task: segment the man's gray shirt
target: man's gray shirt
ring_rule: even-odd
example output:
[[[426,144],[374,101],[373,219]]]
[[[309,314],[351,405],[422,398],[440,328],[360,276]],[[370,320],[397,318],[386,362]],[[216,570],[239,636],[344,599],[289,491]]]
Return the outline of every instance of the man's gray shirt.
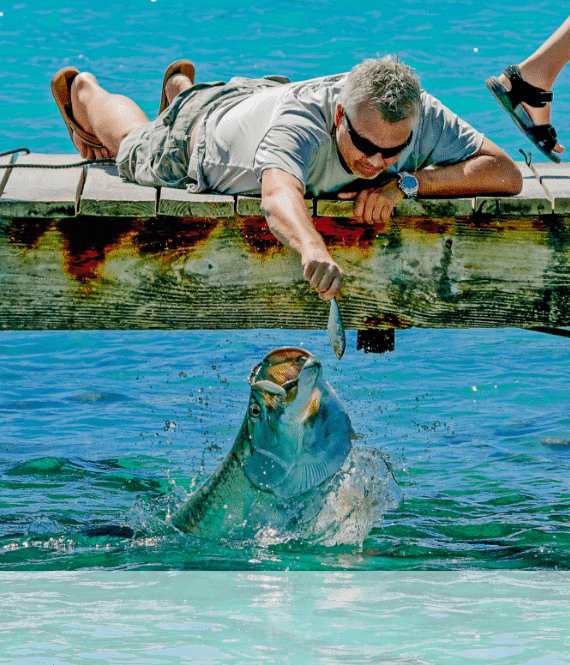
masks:
[[[269,168],[280,169],[296,177],[305,187],[306,192],[313,195],[335,191],[359,178],[346,171],[339,157],[335,139],[334,114],[347,73],[274,87],[252,94],[248,91],[216,104],[200,123],[188,171],[192,183],[187,187],[192,193],[209,190],[231,194],[260,194],[262,172]],[[444,166],[464,161],[480,149],[484,136],[429,94],[422,90],[420,115],[413,132],[413,140],[389,171],[415,171],[433,164]]]

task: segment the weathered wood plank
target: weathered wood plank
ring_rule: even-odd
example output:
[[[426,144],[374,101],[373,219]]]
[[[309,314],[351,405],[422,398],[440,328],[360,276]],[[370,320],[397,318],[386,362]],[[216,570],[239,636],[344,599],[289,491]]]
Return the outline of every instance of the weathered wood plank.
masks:
[[[328,307],[304,282],[299,257],[273,239],[263,218],[207,219],[141,219],[77,217],[59,220],[7,220],[0,238],[0,263],[3,272],[0,329],[230,329],[257,328],[326,329]],[[316,218],[334,257],[348,274],[340,305],[346,329],[384,329],[415,326],[432,328],[570,326],[570,219],[554,215],[525,219],[473,217],[439,220],[414,217],[394,217],[387,226],[360,225],[351,220]]]
[[[566,163],[541,162],[534,165],[537,172],[540,177],[540,182],[552,196],[554,200],[554,213],[561,215],[570,215],[570,164]]]
[[[186,217],[226,218],[235,216],[235,201],[233,196],[214,194],[190,194],[186,190],[162,187],[159,193],[158,214],[163,216]]]
[[[500,216],[529,217],[527,216],[548,214],[552,212],[552,204],[546,192],[534,174],[525,162],[516,162],[523,175],[523,189],[521,193],[515,196],[506,197],[494,196],[477,196],[475,200],[475,210],[479,213]]]
[[[393,214],[405,216],[425,216],[437,219],[442,219],[455,217],[468,216],[472,214],[474,210],[474,198],[443,198],[430,198],[405,199],[396,206]]]
[[[174,207],[157,217],[156,190],[123,183],[112,168],[90,168],[81,203],[84,215],[58,218],[0,215],[0,264],[2,268],[2,297],[0,301],[0,329],[223,329],[260,328],[325,329],[329,309],[303,280],[299,257],[277,241],[266,226],[257,197],[238,197],[234,214],[234,197],[205,196],[194,199],[181,190],[161,190]],[[471,199],[422,199],[406,201],[386,225],[357,224],[352,218],[353,202],[318,200],[314,222],[348,277],[339,303],[347,329],[369,330],[416,326],[436,328],[570,326],[570,219],[565,206],[554,216],[548,194],[525,164],[521,162],[526,188],[517,198],[477,197],[475,208],[488,214],[472,214]],[[537,164],[542,181],[554,194],[555,206],[569,196],[570,166]]]
[[[124,182],[118,175],[116,166],[92,165],[88,169],[79,204],[79,214],[84,215],[108,217],[136,217],[147,218],[156,216],[157,206],[157,189]]]
[[[83,167],[67,168],[20,168],[16,167],[11,170],[0,200],[0,216],[9,217],[58,217],[75,215],[78,193],[83,183]],[[75,164],[82,161],[79,155],[26,154],[17,156],[16,164],[35,165],[49,165],[53,166]]]
[[[261,198],[258,196],[252,196],[238,195],[236,198],[236,214],[245,217],[253,217],[264,216],[261,207]],[[314,214],[313,210],[314,206],[314,198],[305,198],[306,204],[312,215]]]
[[[420,198],[414,199],[406,199],[400,202],[396,207],[393,214],[400,216],[426,216],[440,219],[442,218],[472,215],[474,208],[474,198],[444,198],[434,199]],[[323,217],[353,218],[354,212],[354,204],[353,200],[327,199],[316,199],[316,216]]]

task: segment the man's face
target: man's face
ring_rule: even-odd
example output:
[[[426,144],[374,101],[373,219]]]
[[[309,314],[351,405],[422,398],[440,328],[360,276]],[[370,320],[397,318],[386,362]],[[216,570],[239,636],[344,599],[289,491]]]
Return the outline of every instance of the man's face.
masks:
[[[393,123],[384,120],[380,112],[376,110],[362,107],[348,119],[340,103],[335,111],[336,138],[338,149],[350,170],[359,177],[368,179],[376,177],[390,166],[398,161],[399,157],[411,135],[415,122],[414,117]],[[367,155],[356,146],[363,144],[373,149],[375,145],[380,149],[385,148],[389,154],[390,150],[402,145],[402,150],[395,155],[385,156],[380,152],[373,155]]]

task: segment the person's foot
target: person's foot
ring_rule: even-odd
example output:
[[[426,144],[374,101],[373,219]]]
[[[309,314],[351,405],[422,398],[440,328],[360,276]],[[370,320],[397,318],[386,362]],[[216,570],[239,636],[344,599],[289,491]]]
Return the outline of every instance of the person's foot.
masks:
[[[87,116],[79,99],[79,95],[98,85],[96,79],[90,74],[81,74],[77,68],[68,66],[59,70],[53,77],[51,81],[51,90],[56,103],[70,135],[71,140],[81,155],[86,159],[105,158],[110,156],[108,150],[94,133]]]
[[[175,97],[181,92],[193,86],[193,83],[190,78],[181,72],[177,72],[170,77],[167,81],[164,88],[168,104],[170,104]]]
[[[550,103],[546,103],[544,107],[534,107],[521,101],[521,104],[534,124],[537,125],[549,125],[551,112]],[[519,66],[522,75],[525,81],[532,85],[544,90],[550,91],[551,84],[545,85],[544,81],[540,80],[532,70],[525,69],[524,64]],[[499,82],[509,91],[512,86],[510,80],[503,72],[498,78]],[[562,153],[566,150],[561,144],[557,143],[551,150],[557,153]]]
[[[187,59],[179,59],[168,66],[165,72],[163,79],[160,105],[159,106],[159,114],[163,112],[176,96],[193,85],[195,76],[195,68],[193,62]]]
[[[89,160],[115,157],[104,145],[93,145],[99,143],[95,136],[93,130],[85,113],[78,112],[81,122],[78,122],[76,111],[80,106],[79,96],[90,86],[99,84],[96,79],[91,73],[84,72],[77,75],[70,84],[71,107],[74,119],[81,129],[74,126],[68,127],[71,137],[73,143],[83,158]]]

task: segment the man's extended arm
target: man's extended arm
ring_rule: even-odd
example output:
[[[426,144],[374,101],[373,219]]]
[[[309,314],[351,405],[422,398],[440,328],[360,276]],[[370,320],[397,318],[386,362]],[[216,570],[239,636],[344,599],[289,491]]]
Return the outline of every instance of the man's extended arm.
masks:
[[[501,149],[488,139],[484,139],[483,143],[479,151],[465,161],[449,166],[431,169],[425,169],[414,172],[419,182],[419,195],[426,197],[435,196],[472,196],[480,194],[499,194],[514,195],[522,190],[522,175],[513,160]],[[357,221],[374,222],[387,221],[398,202],[402,200],[403,195],[393,180],[380,189],[364,190],[358,194],[354,192],[339,193],[339,198],[356,198],[355,203],[354,216]]]
[[[329,253],[322,237],[316,230],[304,199],[304,186],[295,176],[276,168],[264,170],[262,177],[262,209],[270,229],[279,240],[300,254],[304,277],[323,299],[330,299],[339,294],[344,275],[342,270]]]

